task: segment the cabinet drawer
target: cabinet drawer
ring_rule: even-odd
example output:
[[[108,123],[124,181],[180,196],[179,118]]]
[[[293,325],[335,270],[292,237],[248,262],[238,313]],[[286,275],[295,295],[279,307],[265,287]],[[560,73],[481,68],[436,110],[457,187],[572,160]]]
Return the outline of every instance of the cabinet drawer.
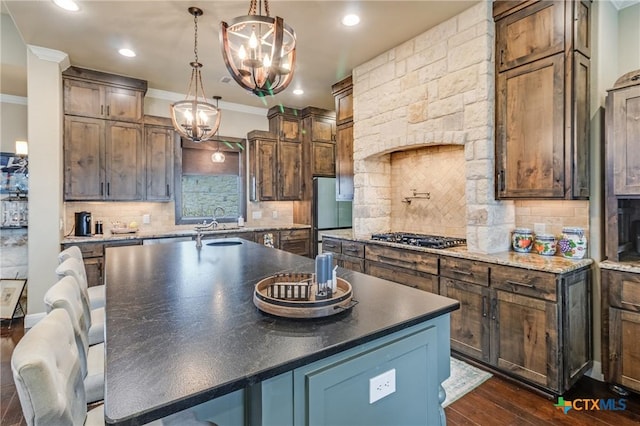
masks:
[[[342,253],[342,241],[325,237],[323,237],[322,246],[322,252]]]
[[[125,246],[129,246],[142,245],[142,240],[140,239],[130,239],[132,240],[113,241],[105,242],[104,244],[104,248],[115,247]]]
[[[286,230],[280,231],[280,242],[284,241],[304,239],[309,239],[309,229],[301,229],[299,230]]]
[[[366,260],[365,265],[365,270],[367,274],[402,284],[411,287],[437,294],[438,294],[438,276],[409,269],[402,268],[383,263]]]
[[[366,245],[365,250],[365,259],[384,263],[408,269],[438,275],[438,256],[409,249],[397,249],[388,247],[384,247],[376,245]]]
[[[349,256],[364,258],[364,243],[355,242],[349,241],[342,241],[342,253]]]
[[[481,262],[463,259],[448,257],[442,257],[440,260],[440,275],[446,277],[481,285],[485,286],[489,286],[489,265]]]
[[[103,256],[104,252],[104,243],[84,243],[82,244],[64,244],[62,248],[66,248],[75,245],[79,248],[82,254],[83,258],[92,257],[99,257]]]
[[[495,288],[513,293],[520,294],[550,301],[557,301],[557,284],[554,274],[518,268],[500,266],[492,268],[491,275],[491,285]]]
[[[281,240],[280,245],[281,250],[307,257],[309,256],[310,248],[310,243],[309,239],[295,240]]]
[[[338,254],[335,258],[337,260],[337,264],[342,267],[353,271],[365,273],[365,259],[342,254]]]
[[[620,272],[609,272],[609,302],[611,306],[631,311],[640,312],[640,275],[636,274]]]

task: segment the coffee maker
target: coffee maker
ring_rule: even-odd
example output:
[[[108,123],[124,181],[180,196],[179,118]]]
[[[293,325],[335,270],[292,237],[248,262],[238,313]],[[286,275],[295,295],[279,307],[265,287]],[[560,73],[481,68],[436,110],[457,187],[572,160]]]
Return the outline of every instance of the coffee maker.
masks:
[[[91,213],[86,211],[79,212],[75,212],[75,236],[91,236]]]

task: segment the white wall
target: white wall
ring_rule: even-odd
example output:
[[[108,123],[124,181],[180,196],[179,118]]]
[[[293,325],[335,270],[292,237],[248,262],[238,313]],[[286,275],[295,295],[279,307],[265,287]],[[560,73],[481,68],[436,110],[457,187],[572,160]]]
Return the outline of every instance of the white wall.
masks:
[[[618,40],[619,41],[618,71],[620,75],[624,74],[628,72],[640,69],[640,3],[633,6],[622,9],[619,13]]]

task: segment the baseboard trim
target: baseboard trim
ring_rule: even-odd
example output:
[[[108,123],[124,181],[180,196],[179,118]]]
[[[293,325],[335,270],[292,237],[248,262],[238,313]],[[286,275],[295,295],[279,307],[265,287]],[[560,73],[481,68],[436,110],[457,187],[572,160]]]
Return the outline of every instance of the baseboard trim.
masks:
[[[42,319],[46,316],[46,313],[42,312],[43,313],[30,314],[26,315],[24,321],[24,328],[27,329],[31,328]]]
[[[600,361],[593,361],[593,363],[592,368],[585,372],[585,375],[595,380],[597,380],[601,382],[604,382],[604,376],[602,372],[602,365]]]

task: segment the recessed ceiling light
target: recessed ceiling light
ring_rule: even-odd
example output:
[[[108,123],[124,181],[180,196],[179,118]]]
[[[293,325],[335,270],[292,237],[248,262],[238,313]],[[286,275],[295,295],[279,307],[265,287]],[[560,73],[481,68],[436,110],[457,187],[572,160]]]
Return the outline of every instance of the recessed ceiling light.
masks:
[[[360,23],[360,18],[358,15],[352,14],[347,14],[349,15],[345,15],[342,19],[342,24],[346,26],[354,26]]]
[[[78,11],[79,7],[77,3],[73,0],[53,0],[54,3],[61,8],[62,8],[69,11]]]
[[[119,52],[122,56],[129,57],[135,57],[136,55],[136,53],[130,49],[124,48],[123,48],[119,50]]]
[[[293,94],[297,95],[301,95],[305,92],[301,89],[295,89],[294,91],[293,89]]]

